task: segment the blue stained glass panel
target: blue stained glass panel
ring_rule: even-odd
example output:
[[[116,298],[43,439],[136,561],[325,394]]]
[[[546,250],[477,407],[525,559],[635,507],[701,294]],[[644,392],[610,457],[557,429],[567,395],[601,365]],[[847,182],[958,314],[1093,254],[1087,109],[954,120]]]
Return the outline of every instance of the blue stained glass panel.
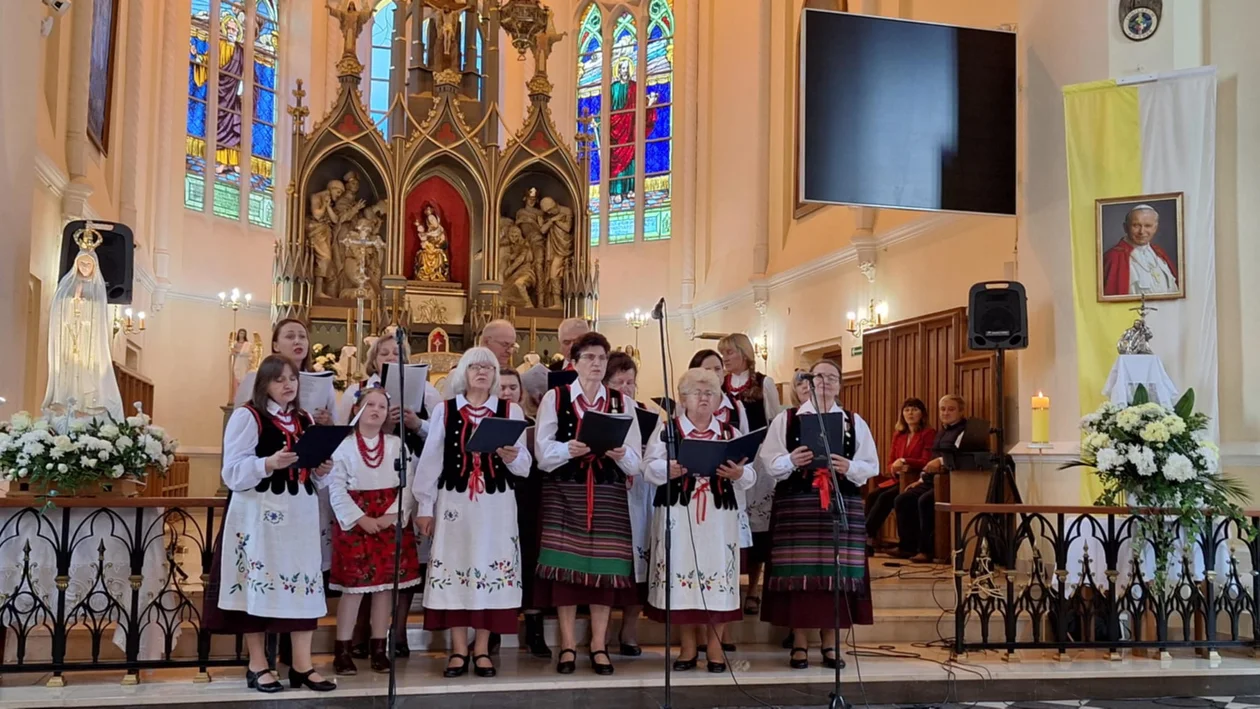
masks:
[[[597,148],[591,151],[591,163],[590,180],[593,185],[599,185],[600,177],[601,161],[600,152]],[[593,209],[598,210],[598,205],[594,205]]]
[[[208,16],[210,9],[210,0],[192,0],[191,5],[191,14],[195,16],[200,15],[204,15]]]
[[[672,111],[672,106],[655,107],[655,119],[651,126],[651,130],[646,137],[650,140],[671,137]]]
[[[204,211],[204,178],[193,174],[185,174],[185,186],[184,201],[186,208],[198,211]]]
[[[270,123],[276,123],[276,116],[275,95],[272,91],[260,88],[255,88],[254,95],[254,104],[255,118]]]
[[[276,69],[274,61],[274,55],[269,56],[259,52],[255,54],[254,73],[256,86],[270,90],[274,90],[276,86]]]
[[[672,211],[668,208],[664,208],[645,211],[644,218],[644,228],[643,237],[645,241],[661,240],[669,238],[671,234]]]
[[[610,244],[621,243],[633,243],[635,235],[635,220],[633,211],[624,211],[610,214],[609,219],[609,235],[608,240]]]
[[[600,222],[598,212],[594,211],[591,217],[590,224],[590,242],[592,246],[598,246],[600,242]]]
[[[655,93],[656,97],[654,101],[656,105],[667,104],[672,103],[672,84],[670,75],[663,76],[650,76],[648,79],[646,93],[650,95]]]
[[[645,174],[651,175],[656,173],[667,172],[671,170],[671,160],[670,139],[648,142],[645,148]]]
[[[273,159],[274,139],[274,126],[258,121],[253,122],[251,139],[252,145],[252,152],[254,156],[270,160]]]
[[[206,106],[204,102],[190,98],[188,102],[187,121],[187,126],[186,130],[189,135],[198,137],[204,139],[206,134],[205,132],[206,124]]]
[[[278,18],[274,0],[258,0],[256,12],[258,16],[274,21]]]
[[[388,92],[388,82],[373,81],[370,86],[369,107],[370,110],[379,113],[388,111],[390,99]]]

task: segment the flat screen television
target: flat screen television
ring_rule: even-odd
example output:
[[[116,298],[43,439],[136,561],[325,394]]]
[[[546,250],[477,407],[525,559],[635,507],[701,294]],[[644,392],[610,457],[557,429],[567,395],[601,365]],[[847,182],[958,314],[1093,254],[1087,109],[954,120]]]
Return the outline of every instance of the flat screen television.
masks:
[[[802,202],[1006,215],[1016,214],[1016,113],[1017,97],[1016,36],[1013,32],[959,27],[806,8],[803,12],[800,53],[800,197]]]

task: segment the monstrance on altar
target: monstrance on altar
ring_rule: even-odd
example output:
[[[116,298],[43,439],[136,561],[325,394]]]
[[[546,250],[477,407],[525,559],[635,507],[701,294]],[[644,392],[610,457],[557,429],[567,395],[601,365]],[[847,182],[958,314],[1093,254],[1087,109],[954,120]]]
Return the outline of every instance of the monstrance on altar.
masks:
[[[356,54],[359,35],[372,21],[372,10],[330,0],[329,10],[343,32],[343,53],[336,65],[340,88],[326,115],[308,131],[305,124],[310,112],[299,80],[289,112],[294,118],[292,183],[288,190],[286,236],[277,246],[273,318],[296,317],[310,320],[313,338],[328,345],[363,344],[364,337],[395,324],[407,329],[415,361],[433,361],[471,347],[484,324],[495,318],[512,318],[521,332],[554,331],[564,317],[595,318],[597,306],[597,273],[587,240],[573,237],[589,231],[583,177],[589,170],[585,129],[577,138],[581,158],[552,122],[546,59],[562,34],[555,32],[551,11],[537,0],[419,0],[393,6],[393,35],[388,107],[376,121],[360,99],[363,67]],[[534,72],[527,85],[530,101],[527,117],[513,135],[504,135],[497,98],[500,80],[497,36],[506,30],[520,59],[533,52]],[[435,331],[445,351],[431,351]]]

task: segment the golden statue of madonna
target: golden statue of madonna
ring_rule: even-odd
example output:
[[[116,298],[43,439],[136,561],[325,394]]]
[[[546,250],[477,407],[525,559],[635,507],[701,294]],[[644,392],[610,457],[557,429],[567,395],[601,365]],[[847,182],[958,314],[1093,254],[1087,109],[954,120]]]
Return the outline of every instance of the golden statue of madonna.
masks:
[[[448,239],[444,228],[432,205],[425,205],[422,217],[415,220],[415,226],[420,245],[415,258],[414,275],[415,280],[429,282],[450,282],[450,269],[448,251]]]

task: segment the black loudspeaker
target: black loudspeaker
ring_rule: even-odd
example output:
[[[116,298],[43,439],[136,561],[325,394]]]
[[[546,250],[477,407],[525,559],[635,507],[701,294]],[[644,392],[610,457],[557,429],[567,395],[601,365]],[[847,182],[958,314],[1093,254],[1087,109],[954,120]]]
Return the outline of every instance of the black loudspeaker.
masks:
[[[134,261],[134,234],[128,226],[116,223],[92,221],[92,226],[101,235],[102,240],[95,250],[106,286],[109,304],[132,304]],[[59,275],[59,279],[69,272],[80,249],[74,237],[87,226],[88,221],[76,220],[67,224],[63,230]]]
[[[1027,330],[1027,301],[1025,287],[1018,282],[996,281],[975,284],[970,290],[968,312],[968,344],[972,350],[1011,350],[1027,348],[1029,344]]]

